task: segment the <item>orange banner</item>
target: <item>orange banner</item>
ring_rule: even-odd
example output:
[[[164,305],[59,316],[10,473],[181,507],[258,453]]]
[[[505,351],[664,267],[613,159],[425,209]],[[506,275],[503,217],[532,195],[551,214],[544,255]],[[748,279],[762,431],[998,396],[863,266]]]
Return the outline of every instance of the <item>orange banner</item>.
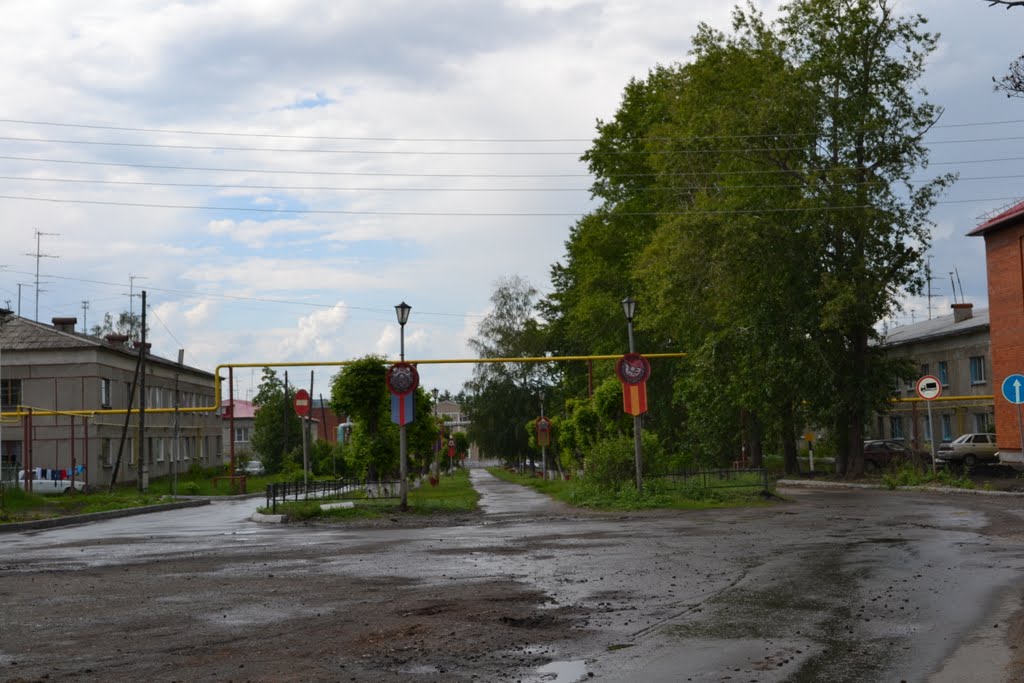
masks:
[[[623,383],[623,401],[624,411],[628,414],[635,416],[641,415],[647,411],[647,401],[646,382],[642,382],[638,384],[629,384]]]

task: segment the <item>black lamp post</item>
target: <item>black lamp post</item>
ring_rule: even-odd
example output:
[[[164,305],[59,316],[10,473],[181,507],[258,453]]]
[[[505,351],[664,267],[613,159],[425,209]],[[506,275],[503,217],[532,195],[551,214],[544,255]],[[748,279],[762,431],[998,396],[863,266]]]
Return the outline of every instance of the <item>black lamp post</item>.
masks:
[[[543,477],[546,481],[548,477],[548,468],[546,452],[546,445],[542,444],[542,457]],[[542,388],[539,393],[540,403],[540,414],[542,421],[544,418],[544,403],[545,393]]]
[[[407,437],[406,424],[400,424],[400,493],[401,497],[400,508],[403,512],[407,510],[408,488],[408,470]],[[404,327],[408,320],[412,308],[403,301],[395,307],[397,319],[400,326],[400,360],[404,363]]]
[[[435,456],[433,466],[433,476],[438,479],[440,475],[439,461],[440,455],[440,450],[442,446],[440,442],[440,432],[435,437],[435,447],[434,445]],[[435,421],[434,422],[434,428],[438,430],[438,396],[439,392],[436,387],[431,390],[434,402],[433,409]]]
[[[636,484],[638,492],[642,490],[642,484],[643,480],[642,475],[642,442],[641,435],[642,431],[641,416],[635,414],[633,418],[634,426],[634,441]],[[635,315],[637,302],[631,297],[627,297],[621,302],[627,323],[629,346],[629,352],[634,354],[635,348],[633,330],[633,319]]]

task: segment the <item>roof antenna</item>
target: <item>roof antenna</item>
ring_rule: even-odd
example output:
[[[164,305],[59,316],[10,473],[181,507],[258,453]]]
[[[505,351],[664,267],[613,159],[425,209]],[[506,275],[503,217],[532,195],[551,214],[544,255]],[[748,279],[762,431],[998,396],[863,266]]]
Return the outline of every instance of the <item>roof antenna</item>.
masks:
[[[955,268],[956,278],[957,283],[959,287],[960,293],[960,303],[964,303],[965,299],[963,293],[962,284],[959,277],[958,268]]]
[[[954,271],[949,272],[953,294],[953,299],[954,299],[953,303],[955,304],[957,303],[956,294],[956,284],[954,278]]]

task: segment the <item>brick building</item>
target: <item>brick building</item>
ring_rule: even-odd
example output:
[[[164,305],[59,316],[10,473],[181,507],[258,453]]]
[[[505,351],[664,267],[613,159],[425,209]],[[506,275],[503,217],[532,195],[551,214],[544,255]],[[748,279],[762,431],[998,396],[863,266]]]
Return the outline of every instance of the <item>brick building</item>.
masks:
[[[1020,202],[986,221],[970,232],[970,236],[982,236],[985,241],[992,354],[993,392],[995,396],[995,424],[1001,461],[1024,469],[1024,453],[1021,446],[1021,435],[1018,429],[1017,408],[1001,395],[1001,383],[1008,375],[1024,373],[1024,202]]]

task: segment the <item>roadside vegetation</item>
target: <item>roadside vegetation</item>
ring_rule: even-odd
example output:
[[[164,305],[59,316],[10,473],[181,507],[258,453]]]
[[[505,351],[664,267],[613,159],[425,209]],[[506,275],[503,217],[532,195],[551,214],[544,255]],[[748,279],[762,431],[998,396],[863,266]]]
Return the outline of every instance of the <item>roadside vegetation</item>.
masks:
[[[639,492],[631,481],[616,487],[584,479],[545,479],[500,468],[488,468],[489,472],[500,479],[530,487],[555,499],[574,506],[602,510],[685,509],[703,509],[767,504],[775,498],[772,494],[763,490],[760,478],[752,474],[743,474],[728,482],[707,482],[698,477],[685,480],[673,480],[666,478],[645,479],[643,491]],[[717,487],[722,483],[728,483],[728,488]]]
[[[426,485],[408,491],[408,514],[428,516],[476,513],[479,495],[470,483],[468,471],[459,468],[452,476],[442,476],[435,487]],[[327,519],[341,521],[360,519],[377,519],[389,517],[399,514],[399,502],[398,498],[378,499],[367,498],[364,493],[357,493],[343,500],[354,502],[354,506],[350,508],[330,508],[325,510],[321,506],[342,502],[338,500],[296,501],[277,505],[277,514],[287,514],[291,520]],[[260,512],[271,513],[269,509],[261,507]]]
[[[0,503],[0,523],[19,522],[145,506],[171,502],[171,497],[155,492],[141,493],[131,488],[121,488],[112,492],[74,493],[52,496],[44,496],[26,492],[19,488],[5,487]]]

